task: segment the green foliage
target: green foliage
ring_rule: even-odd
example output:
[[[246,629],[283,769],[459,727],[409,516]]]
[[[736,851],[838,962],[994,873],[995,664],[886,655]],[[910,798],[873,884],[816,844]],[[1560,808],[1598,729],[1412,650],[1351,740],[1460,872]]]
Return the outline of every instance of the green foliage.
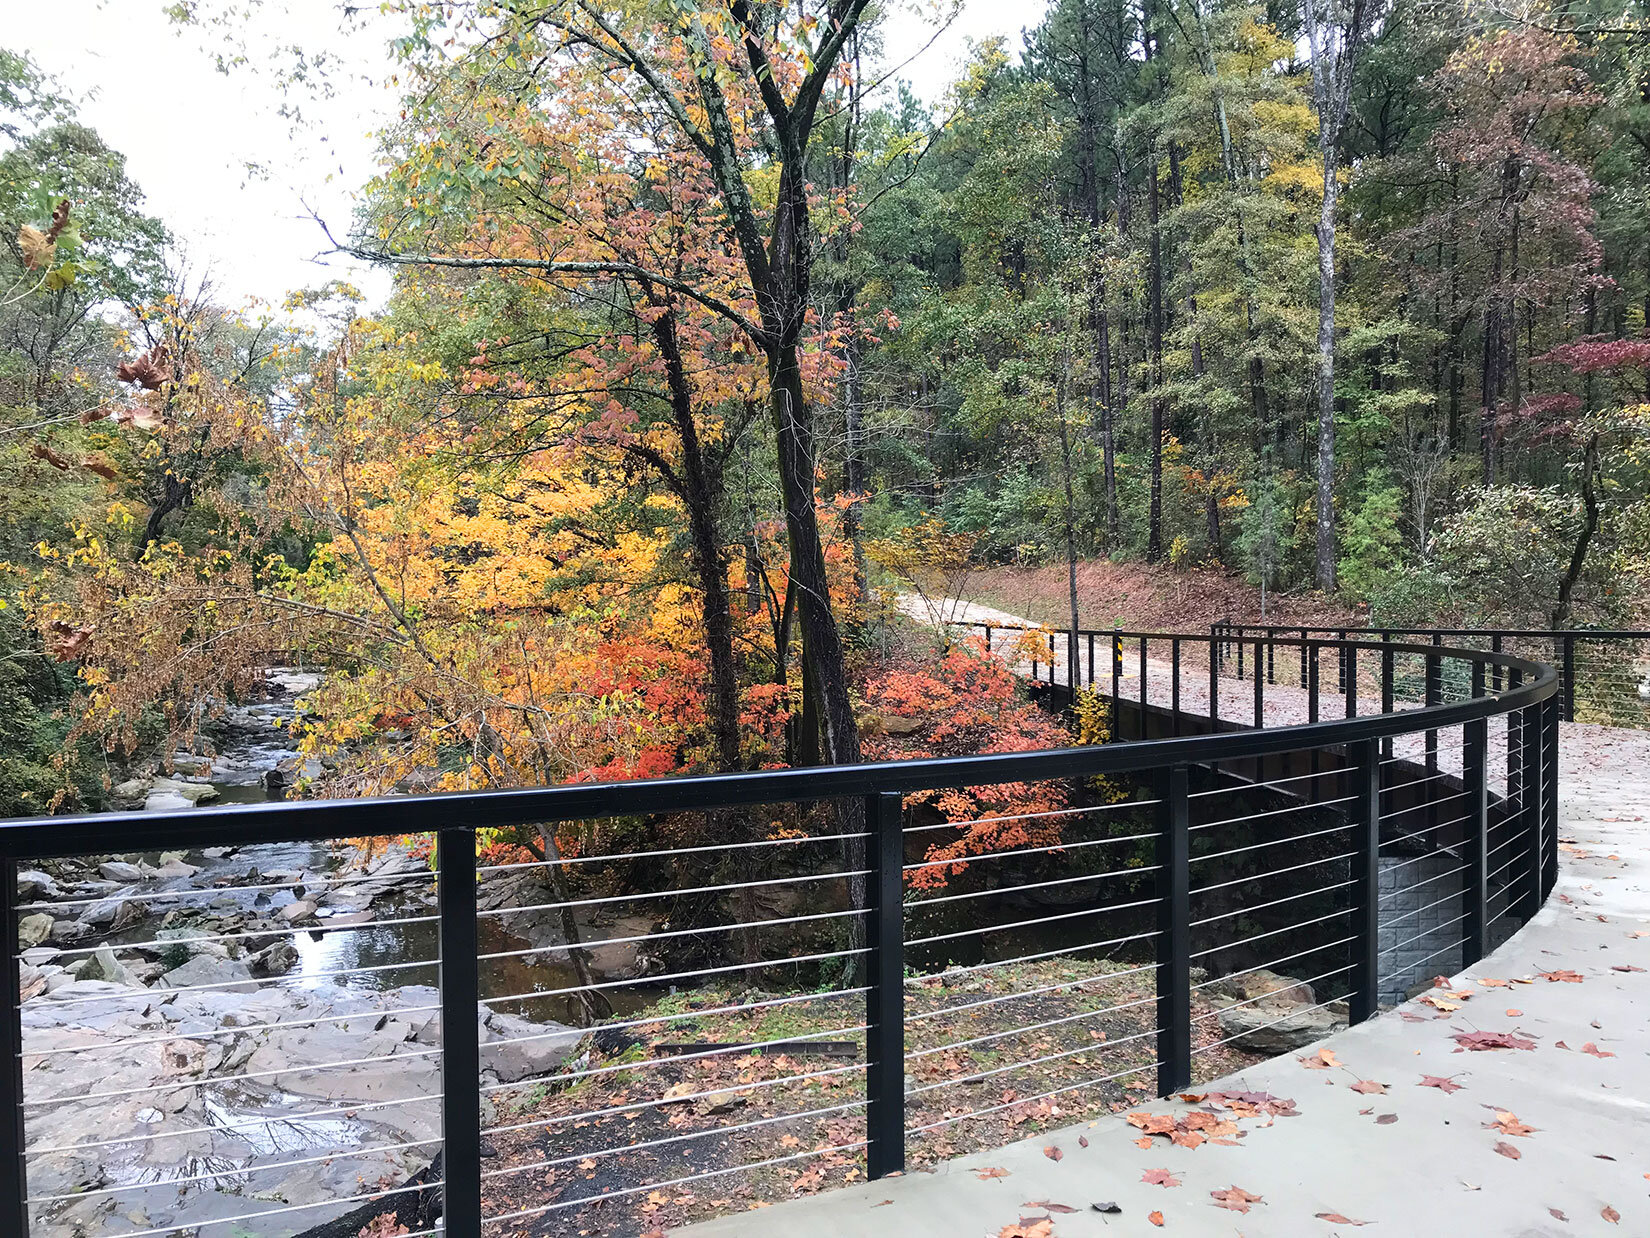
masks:
[[[1402,490],[1387,483],[1384,471],[1376,470],[1369,475],[1369,486],[1361,501],[1347,516],[1342,528],[1341,545],[1342,551],[1338,572],[1341,589],[1354,598],[1367,599],[1386,577],[1401,569],[1402,537],[1399,527],[1404,495]]]

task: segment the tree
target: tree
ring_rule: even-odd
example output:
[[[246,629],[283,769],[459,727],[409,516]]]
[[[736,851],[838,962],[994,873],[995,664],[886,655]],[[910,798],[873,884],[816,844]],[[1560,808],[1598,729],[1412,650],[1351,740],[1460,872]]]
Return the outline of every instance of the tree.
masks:
[[[1313,99],[1319,122],[1319,146],[1322,157],[1322,201],[1317,229],[1319,280],[1318,296],[1316,578],[1319,589],[1329,590],[1335,586],[1336,557],[1334,503],[1335,459],[1335,361],[1336,235],[1342,137],[1358,59],[1374,17],[1373,7],[1365,0],[1323,0],[1302,0],[1301,11],[1309,49]]]

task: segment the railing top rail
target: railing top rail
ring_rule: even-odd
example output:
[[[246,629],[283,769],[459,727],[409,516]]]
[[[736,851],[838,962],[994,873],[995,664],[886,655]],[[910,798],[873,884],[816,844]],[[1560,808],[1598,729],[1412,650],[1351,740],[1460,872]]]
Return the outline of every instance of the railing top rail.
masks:
[[[1332,627],[1294,624],[1267,624],[1222,620],[1210,625],[1217,632],[1244,632],[1324,634],[1338,636],[1343,632],[1348,634],[1387,633],[1411,635],[1514,637],[1531,638],[1576,637],[1589,638],[1650,639],[1650,630],[1594,628],[1538,629],[1510,629],[1483,627],[1459,628],[1389,625]]]
[[[1414,653],[1518,670],[1522,683],[1464,701],[1393,712],[1269,728],[1029,753],[1010,753],[511,790],[199,808],[172,816],[140,811],[17,819],[0,823],[0,859],[35,859],[107,851],[149,850],[165,847],[303,841],[355,835],[391,835],[644,815],[966,786],[1153,771],[1177,765],[1214,762],[1345,744],[1455,725],[1524,708],[1555,696],[1559,680],[1552,667],[1510,655],[1390,642],[1344,641],[1340,648]],[[1213,635],[1145,634],[1152,635],[1214,641]],[[1280,644],[1322,645],[1321,641],[1278,640]]]

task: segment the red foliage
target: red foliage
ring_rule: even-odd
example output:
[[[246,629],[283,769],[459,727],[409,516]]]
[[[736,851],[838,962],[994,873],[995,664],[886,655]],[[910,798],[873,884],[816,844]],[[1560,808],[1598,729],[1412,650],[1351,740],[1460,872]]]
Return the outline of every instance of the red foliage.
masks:
[[[866,683],[866,703],[881,716],[921,724],[903,740],[887,735],[866,738],[866,755],[886,759],[1034,751],[1068,746],[1068,736],[1056,720],[1018,697],[1015,680],[1001,660],[987,654],[978,640],[953,648],[934,666],[891,670]],[[1020,847],[1057,845],[1069,794],[1063,783],[1010,783],[915,793],[907,803],[929,805],[958,829],[955,835],[930,847],[925,857],[935,866],[912,871],[908,881],[916,889],[937,889],[967,868],[967,857]]]

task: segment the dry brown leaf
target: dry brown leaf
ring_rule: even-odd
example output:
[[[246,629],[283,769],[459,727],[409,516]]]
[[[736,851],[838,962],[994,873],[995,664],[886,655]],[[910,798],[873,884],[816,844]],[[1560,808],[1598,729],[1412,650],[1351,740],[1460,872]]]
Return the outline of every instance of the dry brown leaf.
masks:
[[[1318,1218],[1332,1224],[1346,1225],[1360,1227],[1370,1223],[1364,1221],[1354,1220],[1342,1214],[1331,1212],[1321,1212],[1314,1215]]]
[[[1494,1146],[1494,1150],[1499,1154],[1510,1159],[1521,1159],[1521,1152],[1515,1147],[1503,1141],[1498,1141]]]
[[[1349,1086],[1352,1090],[1365,1094],[1384,1094],[1387,1090],[1386,1085],[1370,1080],[1360,1080]]]
[[[1419,1086],[1436,1088],[1450,1094],[1456,1091],[1463,1090],[1463,1085],[1454,1082],[1453,1078],[1428,1075],[1423,1075]]]
[[[1217,1201],[1215,1206],[1239,1212],[1247,1213],[1253,1203],[1265,1203],[1260,1195],[1250,1193],[1234,1185],[1223,1191],[1210,1191],[1211,1196]]]
[[[1180,1180],[1174,1177],[1168,1168],[1157,1168],[1155,1169],[1148,1169],[1143,1173],[1141,1181],[1145,1183],[1167,1187],[1174,1187],[1180,1185]]]
[[[1521,1137],[1527,1137],[1538,1129],[1522,1123],[1513,1113],[1506,1111],[1497,1111],[1495,1122],[1485,1124],[1487,1129],[1494,1129],[1506,1134]]]
[[[1607,1222],[1613,1224],[1618,1224],[1620,1220],[1620,1214],[1611,1205],[1606,1205],[1601,1211],[1600,1215]]]
[[[1582,1047],[1581,1052],[1601,1059],[1615,1056],[1615,1052],[1602,1050],[1594,1042],[1587,1042]]]
[[[1329,1048],[1322,1048],[1314,1055],[1297,1059],[1305,1067],[1311,1069],[1323,1069],[1342,1066],[1341,1062],[1337,1059],[1333,1050]]]
[[[1157,1227],[1164,1227],[1164,1221],[1163,1214],[1159,1211],[1154,1211],[1149,1213],[1147,1218],[1150,1224]]]
[[[1004,1178],[1011,1175],[1009,1170],[996,1167],[989,1167],[976,1170],[976,1177],[981,1180],[986,1180]]]
[[[1057,1147],[1053,1146],[1047,1146],[1042,1149],[1044,1156],[1053,1161],[1058,1162],[1063,1159],[1063,1151]]]

